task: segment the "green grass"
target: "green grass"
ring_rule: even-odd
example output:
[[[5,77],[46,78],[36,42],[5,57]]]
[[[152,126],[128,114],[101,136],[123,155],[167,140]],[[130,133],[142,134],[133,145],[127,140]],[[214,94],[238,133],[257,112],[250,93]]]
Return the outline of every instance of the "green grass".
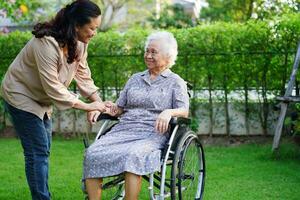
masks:
[[[259,145],[251,144],[232,147],[216,147],[210,146],[205,148],[207,169],[207,173],[204,199],[213,200],[271,200],[275,199],[290,200],[298,200],[300,197],[300,148],[286,142],[281,145],[280,156],[274,157],[271,152],[271,144]],[[75,140],[66,141],[55,139],[52,144],[50,164],[50,189],[54,200],[58,199],[71,200],[83,199],[81,188],[82,162],[84,149],[81,140]],[[30,199],[29,190],[26,181],[24,170],[24,162],[21,145],[17,139],[4,139],[0,138],[0,200],[23,200]],[[142,183],[144,188],[140,199],[149,199],[146,193],[146,184]]]

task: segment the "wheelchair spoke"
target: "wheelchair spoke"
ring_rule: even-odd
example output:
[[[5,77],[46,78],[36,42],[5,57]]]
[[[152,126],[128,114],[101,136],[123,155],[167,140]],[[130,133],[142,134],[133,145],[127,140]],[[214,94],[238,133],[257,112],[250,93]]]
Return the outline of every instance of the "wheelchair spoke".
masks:
[[[183,174],[180,178],[184,180],[187,179],[195,180],[193,179],[195,178],[194,174]]]

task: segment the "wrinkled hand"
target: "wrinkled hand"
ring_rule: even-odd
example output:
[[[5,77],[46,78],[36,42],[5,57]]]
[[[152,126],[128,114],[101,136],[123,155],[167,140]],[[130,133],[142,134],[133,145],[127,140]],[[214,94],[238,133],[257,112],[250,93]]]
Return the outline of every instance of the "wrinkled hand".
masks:
[[[106,113],[112,116],[116,116],[118,112],[118,108],[116,104],[110,101],[106,101],[108,102],[105,102],[106,110],[105,114]]]
[[[155,123],[155,130],[160,133],[162,134],[166,132],[168,129],[169,124],[171,117],[172,117],[170,112],[168,110],[164,110],[166,111],[161,112],[158,117]]]
[[[87,112],[87,119],[89,123],[94,124],[96,124],[94,123],[98,121],[97,120],[98,116],[102,113],[97,110],[94,111],[91,111]]]
[[[89,104],[89,106],[90,107],[89,111],[94,111],[96,110],[100,112],[104,112],[106,111],[106,107],[104,102],[95,101]]]

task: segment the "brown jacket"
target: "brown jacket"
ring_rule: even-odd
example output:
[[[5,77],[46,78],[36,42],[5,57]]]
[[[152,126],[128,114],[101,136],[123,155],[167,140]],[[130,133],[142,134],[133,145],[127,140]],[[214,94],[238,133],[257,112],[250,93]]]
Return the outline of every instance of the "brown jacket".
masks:
[[[68,91],[68,87],[73,79],[74,78],[82,96],[88,97],[98,90],[91,78],[91,73],[86,61],[87,55],[87,45],[78,41],[79,61],[76,61],[71,64],[67,64],[67,59],[62,50],[54,38],[46,36],[42,38],[37,38],[33,37],[25,46],[17,56],[8,69],[2,82],[1,89],[1,95],[8,103],[17,108],[34,114],[43,119],[45,113],[51,113],[51,106],[52,104],[56,105],[58,109],[64,110],[72,107],[77,97],[77,96]]]

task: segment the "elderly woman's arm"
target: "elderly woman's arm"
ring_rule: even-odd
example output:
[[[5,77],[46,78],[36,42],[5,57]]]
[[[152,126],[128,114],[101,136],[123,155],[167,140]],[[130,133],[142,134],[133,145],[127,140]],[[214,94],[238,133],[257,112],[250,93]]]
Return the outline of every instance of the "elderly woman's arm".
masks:
[[[168,130],[169,122],[172,117],[188,117],[189,111],[189,98],[187,90],[187,86],[186,82],[182,79],[178,77],[175,81],[175,83],[172,87],[172,92],[173,90],[172,97],[172,108],[168,109],[165,110],[160,113],[155,123],[155,130],[160,133],[164,133]]]
[[[187,118],[188,116],[189,111],[187,109],[183,108],[178,108],[176,109],[167,109],[160,113],[155,123],[155,130],[160,133],[164,133],[168,130],[168,126],[171,118],[174,117],[183,117]]]

